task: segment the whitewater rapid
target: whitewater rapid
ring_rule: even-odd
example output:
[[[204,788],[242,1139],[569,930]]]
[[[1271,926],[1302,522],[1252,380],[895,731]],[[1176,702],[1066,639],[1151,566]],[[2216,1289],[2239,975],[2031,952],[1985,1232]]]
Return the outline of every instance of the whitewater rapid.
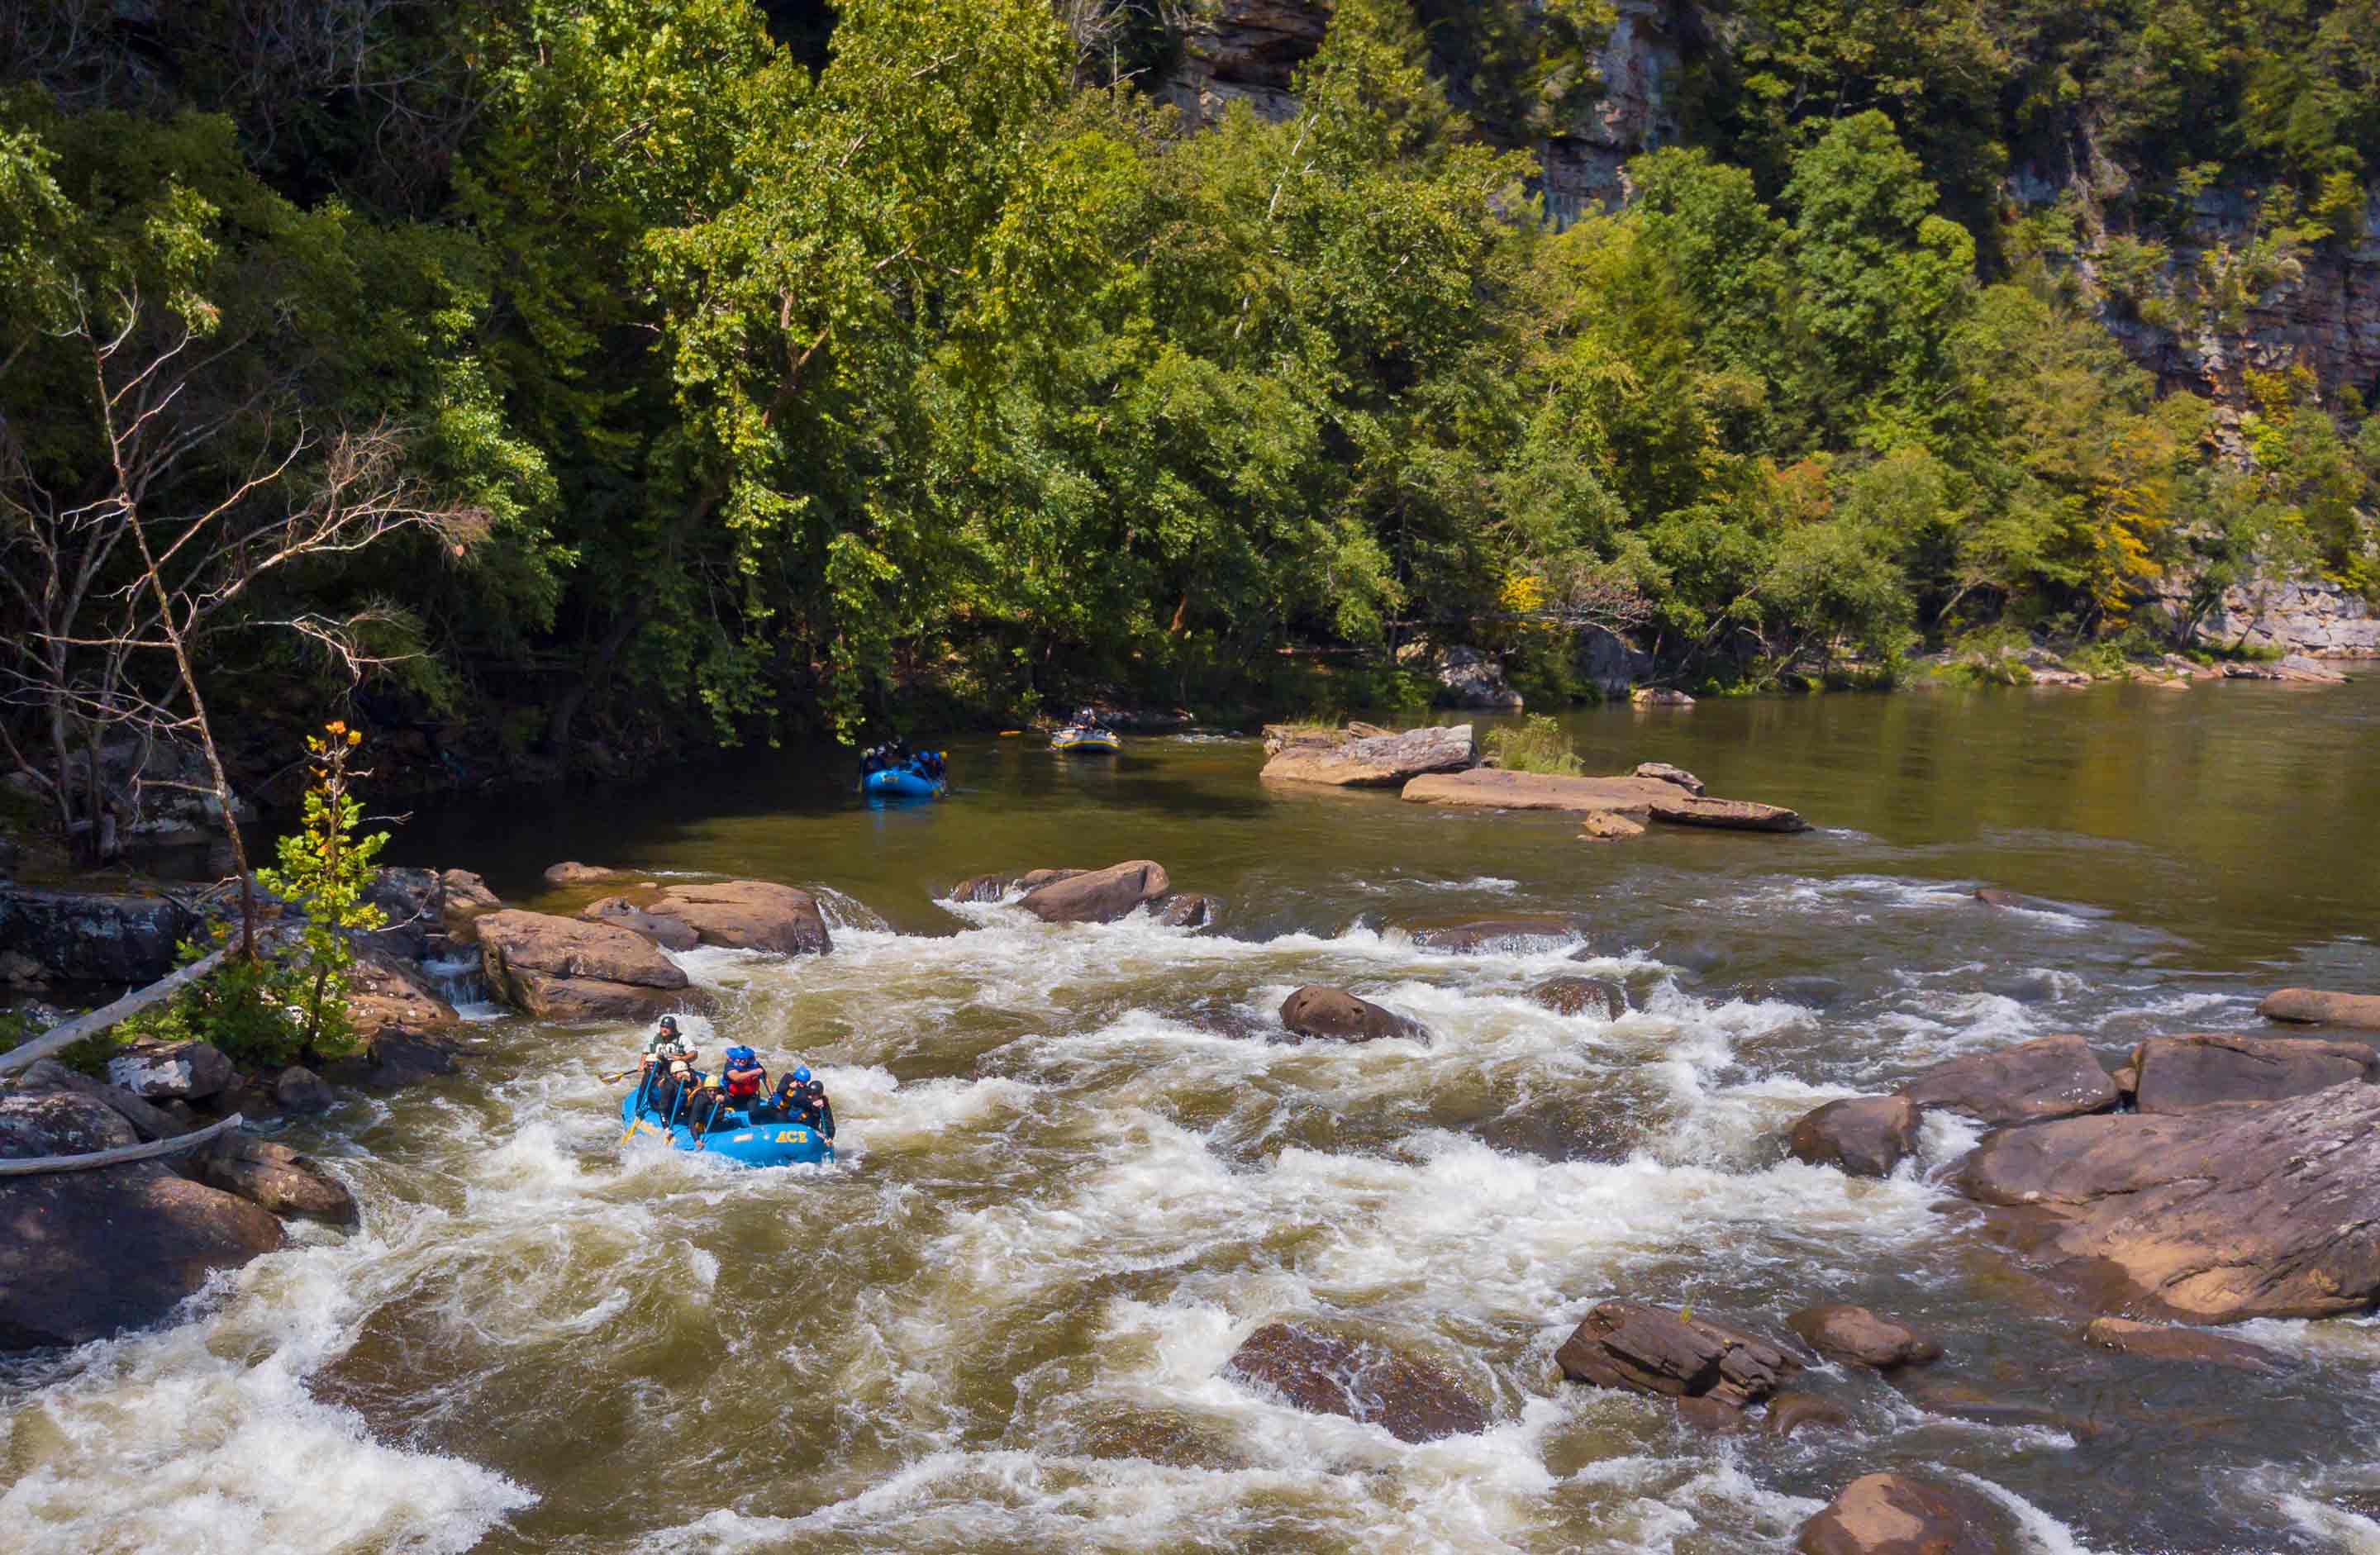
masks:
[[[754,1173],[619,1138],[616,1090],[597,1078],[633,1051],[637,1030],[490,1023],[465,1076],[350,1112],[308,1137],[366,1205],[360,1232],[305,1231],[292,1248],[216,1280],[183,1326],[16,1363],[0,1381],[0,1547],[28,1550],[904,1549],[1743,1550],[1779,1549],[1845,1478],[1885,1459],[1935,1463],[2002,1499],[2043,1550],[2086,1547],[2025,1494],[2073,1438],[1932,1419],[1887,1389],[1860,1394],[1849,1432],[1774,1441],[1697,1438],[1661,1403],[1557,1381],[1551,1352],[1595,1301],[1635,1294],[1774,1331],[1789,1310],[1888,1278],[1899,1302],[1967,1311],[1974,1261],[1930,1175],[1973,1143],[1973,1130],[1934,1120],[1919,1158],[1886,1182],[1859,1182],[1784,1158],[1778,1137],[1800,1112],[1894,1068],[2043,1033],[2228,1014],[2228,995],[2081,978],[2056,963],[2090,918],[2051,909],[2019,926],[2038,965],[1888,952],[1840,1000],[1713,984],[1607,935],[1447,955],[1367,921],[1255,941],[1124,923],[1048,927],[1006,904],[951,905],[952,933],[899,935],[846,902],[832,956],[794,960],[707,949],[679,959],[721,1002],[714,1032],[826,1079],[841,1128],[835,1166]],[[1305,1315],[1366,1332],[1442,1367],[1488,1407],[1487,1432],[1414,1446],[1374,1426],[1300,1411],[1223,1375],[1223,1361],[1259,1325]],[[1722,924],[1797,913],[1852,933],[1888,916],[1912,942],[1973,903],[1944,887],[1865,876],[1769,882],[1696,905]],[[1433,1035],[1354,1045],[1279,1040],[1280,1001],[1303,982],[1334,983],[1418,1018]],[[2276,1516],[2318,1548],[2372,1549],[2375,1527],[2307,1496],[2305,1476],[2283,1464],[2256,1468]],[[1622,983],[1633,1007],[1619,1018],[1556,1015],[1525,996],[1546,978],[1585,975]],[[2370,1330],[2326,1326],[2318,1344],[2373,1360]],[[1511,881],[1486,876],[1444,885],[1493,900]]]

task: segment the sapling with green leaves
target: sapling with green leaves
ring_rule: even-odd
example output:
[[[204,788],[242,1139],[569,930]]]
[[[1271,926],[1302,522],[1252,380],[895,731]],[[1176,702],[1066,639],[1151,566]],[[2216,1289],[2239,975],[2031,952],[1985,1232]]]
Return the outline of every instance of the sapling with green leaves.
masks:
[[[362,808],[350,790],[349,761],[360,744],[360,733],[335,720],[307,742],[312,778],[306,794],[302,829],[280,840],[278,868],[259,870],[260,882],[304,913],[304,927],[282,965],[285,1000],[296,1015],[295,1034],[302,1047],[322,1055],[346,1051],[355,1039],[344,1002],[354,959],[352,934],[383,927],[386,916],[363,895],[376,870],[373,861],[388,839],[384,832],[358,837]]]

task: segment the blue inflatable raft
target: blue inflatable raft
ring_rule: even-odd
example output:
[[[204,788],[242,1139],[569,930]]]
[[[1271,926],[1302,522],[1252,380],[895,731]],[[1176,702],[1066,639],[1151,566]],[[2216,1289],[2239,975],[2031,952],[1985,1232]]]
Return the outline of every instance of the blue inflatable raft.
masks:
[[[947,784],[943,779],[929,775],[913,765],[881,770],[868,773],[863,780],[863,792],[876,796],[928,798],[941,796],[946,792]]]
[[[666,1137],[674,1148],[717,1157],[736,1164],[756,1167],[832,1163],[836,1157],[829,1137],[806,1124],[785,1122],[751,1122],[745,1112],[729,1108],[698,1145],[694,1131],[684,1120],[669,1124],[652,1107],[638,1108],[638,1089],[632,1089],[621,1101],[621,1119],[632,1135],[652,1138]]]

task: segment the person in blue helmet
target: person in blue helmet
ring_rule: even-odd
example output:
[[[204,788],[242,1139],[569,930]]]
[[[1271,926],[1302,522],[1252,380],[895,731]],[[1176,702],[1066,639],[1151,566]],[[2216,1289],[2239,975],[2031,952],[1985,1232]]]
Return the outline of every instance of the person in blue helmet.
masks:
[[[766,1082],[766,1073],[752,1047],[739,1044],[727,1049],[723,1058],[722,1080],[726,1106],[748,1112],[759,1103]]]

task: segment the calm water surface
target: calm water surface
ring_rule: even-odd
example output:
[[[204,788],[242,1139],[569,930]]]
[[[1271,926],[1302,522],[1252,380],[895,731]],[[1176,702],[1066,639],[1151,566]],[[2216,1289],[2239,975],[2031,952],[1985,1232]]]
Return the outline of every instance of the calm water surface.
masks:
[[[2380,1550],[2380,1329],[2362,1321],[2251,1324],[2248,1335],[2297,1358],[2285,1377],[2206,1376],[2089,1351],[1928,1179],[1973,1142],[1961,1124],[1930,1121],[1923,1160],[1888,1183],[1855,1183],[1784,1160],[1778,1137],[1799,1112],[1947,1056],[2076,1029],[2111,1054],[2149,1033],[2253,1026],[2253,1002],[2282,982],[2380,989],[2380,676],[2347,687],[1929,693],[1591,711],[1569,720],[1590,771],[1674,760],[1726,794],[1794,805],[1817,829],[1794,838],[1676,832],[1591,845],[1559,818],[1432,811],[1383,795],[1266,788],[1252,739],[1136,740],[1118,761],[1062,760],[1022,739],[953,742],[958,795],[935,806],[870,809],[850,796],[845,759],[809,751],[629,788],[453,804],[405,827],[394,859],[479,869],[512,901],[567,908],[537,877],[554,859],[783,880],[835,893],[836,954],[798,963],[705,950],[685,963],[722,1002],[717,1034],[820,1069],[834,1092],[846,1159],[832,1171],[739,1174],[698,1158],[619,1146],[612,1069],[635,1033],[502,1020],[476,1027],[468,1074],[290,1131],[356,1183],[368,1212],[359,1234],[321,1233],[222,1282],[192,1325],[22,1364],[0,1382],[0,1537],[40,1549],[1772,1551],[1850,1477],[1886,1466],[1964,1477],[2004,1500],[2041,1550]],[[1557,1383],[1549,1355],[1589,1305],[1621,1294],[1775,1332],[1804,1304],[1859,1300],[1935,1331],[1949,1353],[1932,1376],[2034,1413],[1983,1424],[1927,1413],[1874,1375],[1821,1367],[1805,1380],[1850,1412],[1848,1429],[1718,1440],[1682,1429],[1669,1405]],[[1488,1432],[1421,1446],[1291,1408],[1220,1374],[1240,1340],[1281,1317],[1376,1337],[1438,1362],[1488,1406]],[[1039,926],[1011,908],[938,900],[964,874],[1147,856],[1228,905],[1220,932]],[[1432,1039],[1348,1047],[1266,1040],[1289,989],[1336,982],[1423,1019]],[[1459,957],[1418,948],[1409,930],[1462,917],[1543,916],[1561,932]],[[1536,982],[1581,972],[1621,980],[1634,1006],[1620,1020],[1556,1017],[1523,997]],[[2037,899],[2022,911],[1981,906],[1981,883]]]

